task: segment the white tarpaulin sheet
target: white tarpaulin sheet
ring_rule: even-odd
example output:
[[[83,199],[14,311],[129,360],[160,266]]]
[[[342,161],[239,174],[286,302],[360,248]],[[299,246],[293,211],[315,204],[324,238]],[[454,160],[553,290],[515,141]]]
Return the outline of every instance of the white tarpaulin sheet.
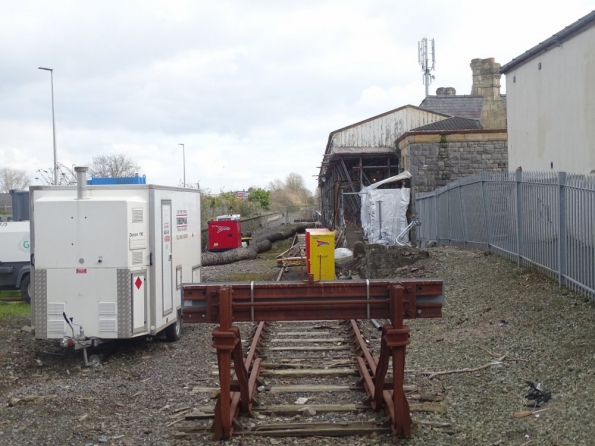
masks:
[[[368,243],[373,244],[395,245],[397,237],[406,229],[408,225],[406,217],[406,213],[410,200],[410,188],[392,189],[376,189],[383,184],[403,180],[411,177],[410,173],[406,171],[402,173],[361,189],[360,196],[362,200],[361,213],[361,220],[364,233],[368,239]],[[402,240],[405,242],[410,242],[407,234]]]

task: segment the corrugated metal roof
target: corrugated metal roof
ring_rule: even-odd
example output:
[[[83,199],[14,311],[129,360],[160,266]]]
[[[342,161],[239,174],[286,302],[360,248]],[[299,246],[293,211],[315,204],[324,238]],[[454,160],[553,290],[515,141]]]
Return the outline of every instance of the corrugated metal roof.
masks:
[[[500,72],[504,74],[538,54],[547,51],[551,48],[560,46],[565,41],[584,31],[594,25],[595,25],[595,11],[593,11],[565,28],[546,40],[535,46],[503,66],[501,68]]]
[[[411,130],[411,132],[426,131],[454,130],[462,130],[483,129],[479,120],[465,118],[459,117],[450,118],[415,128]]]
[[[420,105],[421,108],[452,116],[454,116],[476,120],[480,119],[483,102],[483,96],[457,95],[439,95],[435,96],[429,96],[424,99]],[[505,110],[507,110],[506,95],[501,95],[502,103]]]

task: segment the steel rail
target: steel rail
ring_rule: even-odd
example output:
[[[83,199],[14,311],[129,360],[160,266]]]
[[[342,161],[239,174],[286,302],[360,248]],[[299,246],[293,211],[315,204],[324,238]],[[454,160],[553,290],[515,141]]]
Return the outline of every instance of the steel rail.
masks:
[[[264,321],[349,320],[363,356],[357,358],[358,368],[374,410],[385,409],[392,422],[392,430],[395,435],[409,437],[411,426],[409,407],[404,391],[405,348],[409,343],[409,328],[403,324],[403,319],[441,317],[443,282],[436,279],[396,280],[321,282],[269,282],[192,284],[183,286],[184,321],[192,323],[219,322],[219,327],[212,330],[213,346],[217,351],[220,386],[220,394],[215,407],[214,434],[216,439],[230,439],[234,429],[233,422],[240,412],[247,413],[251,411],[262,359],[254,357],[264,329]],[[379,358],[373,358],[354,319],[390,319],[382,328],[381,348]],[[260,321],[247,356],[243,358],[239,328],[231,322]],[[393,382],[384,384],[391,357],[393,368]],[[233,357],[236,385],[231,383],[231,361]]]

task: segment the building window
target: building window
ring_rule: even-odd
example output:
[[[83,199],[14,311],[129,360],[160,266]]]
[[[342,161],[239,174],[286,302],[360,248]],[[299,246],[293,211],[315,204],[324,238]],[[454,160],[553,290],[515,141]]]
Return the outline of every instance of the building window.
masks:
[[[538,63],[538,70],[541,70],[541,63],[542,62]]]
[[[513,83],[516,83],[516,76],[513,76]]]

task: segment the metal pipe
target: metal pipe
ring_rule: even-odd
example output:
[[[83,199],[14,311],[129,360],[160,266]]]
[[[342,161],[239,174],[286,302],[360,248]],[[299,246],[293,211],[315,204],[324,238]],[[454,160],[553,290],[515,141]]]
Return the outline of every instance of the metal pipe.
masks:
[[[382,331],[382,327],[378,320],[374,319],[370,319],[371,324],[377,329],[377,330]]]
[[[88,171],[88,167],[78,166],[74,168],[75,170],[77,178],[77,199],[82,200],[86,199],[87,182],[86,173]]]
[[[411,229],[413,226],[417,226],[421,225],[421,221],[414,220],[397,236],[396,240],[396,244],[400,246],[410,246],[410,243],[404,241],[403,238]]]

